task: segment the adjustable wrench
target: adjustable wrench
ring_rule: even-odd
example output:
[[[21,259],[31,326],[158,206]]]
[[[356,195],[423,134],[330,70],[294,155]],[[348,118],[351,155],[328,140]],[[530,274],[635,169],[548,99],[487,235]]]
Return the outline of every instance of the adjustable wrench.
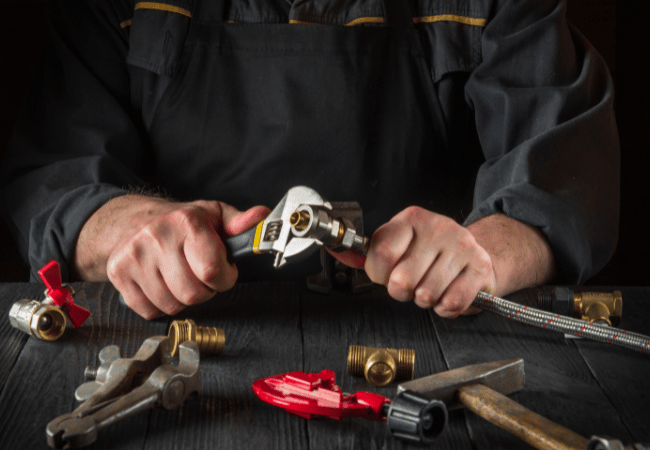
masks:
[[[179,346],[180,354],[178,366],[170,366],[171,354],[168,338],[163,336],[155,336],[146,340],[133,358],[120,358],[119,348],[113,345],[104,348],[99,355],[101,364],[97,371],[95,380],[83,384],[75,391],[75,397],[83,403],[71,413],[62,415],[53,420],[47,425],[46,432],[48,444],[53,448],[79,448],[95,442],[99,431],[121,420],[153,407],[161,406],[167,409],[178,408],[192,393],[199,392],[199,351],[196,343],[189,341],[183,343]]]
[[[236,236],[226,239],[225,243],[230,253],[230,261],[235,262],[246,255],[271,253],[275,255],[274,267],[279,268],[288,262],[302,259],[323,245],[335,251],[350,249],[366,254],[370,240],[356,231],[352,223],[348,220],[331,216],[332,205],[312,189],[304,186],[298,186],[290,189],[265,220],[261,221],[257,226]]]

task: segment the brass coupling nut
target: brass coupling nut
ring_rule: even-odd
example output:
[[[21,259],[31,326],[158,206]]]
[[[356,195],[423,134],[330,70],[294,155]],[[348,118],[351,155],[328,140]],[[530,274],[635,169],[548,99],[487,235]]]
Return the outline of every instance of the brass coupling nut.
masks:
[[[222,353],[225,345],[225,333],[223,329],[214,327],[205,327],[197,326],[195,322],[189,318],[183,321],[177,320],[172,322],[168,334],[172,356],[176,355],[180,344],[189,340],[197,343],[200,353],[204,355],[212,355]]]
[[[53,341],[62,336],[65,330],[67,321],[66,317],[62,311],[57,305],[46,302],[40,302],[36,300],[24,299],[13,304],[9,312],[9,319],[12,326],[29,334],[39,339],[47,341]]]
[[[408,380],[412,379],[415,361],[415,351],[410,349],[375,348],[362,346],[350,345],[347,361],[347,371],[350,375],[357,376],[363,375],[369,383],[375,386],[384,386],[395,380]]]
[[[622,295],[620,291],[615,291],[611,292],[576,292],[574,295],[574,306],[576,315],[586,321],[605,324],[616,327],[619,325],[622,315]]]

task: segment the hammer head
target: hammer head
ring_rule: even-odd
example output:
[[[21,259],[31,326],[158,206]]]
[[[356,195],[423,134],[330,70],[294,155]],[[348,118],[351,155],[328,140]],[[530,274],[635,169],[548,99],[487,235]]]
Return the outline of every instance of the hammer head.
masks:
[[[499,361],[471,365],[398,384],[398,392],[409,389],[417,392],[430,399],[436,399],[445,403],[448,409],[454,409],[462,407],[461,403],[456,400],[456,390],[463,386],[478,384],[482,384],[502,394],[507,395],[523,388],[524,384],[524,363],[523,359]]]

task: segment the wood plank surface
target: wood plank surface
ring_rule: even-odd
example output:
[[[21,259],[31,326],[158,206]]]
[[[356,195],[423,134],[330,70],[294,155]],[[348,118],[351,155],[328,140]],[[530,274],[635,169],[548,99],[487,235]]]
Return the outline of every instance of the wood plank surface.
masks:
[[[391,399],[396,395],[396,381],[380,388],[369,384],[363,376],[357,377],[347,374],[347,357],[350,344],[378,348],[411,349],[416,351],[414,377],[418,378],[429,374],[447,370],[427,313],[411,303],[401,303],[389,298],[384,287],[374,286],[371,292],[359,295],[335,291],[329,296],[303,290],[301,296],[302,322],[304,341],[305,371],[316,372],[326,368],[336,371],[337,382],[345,393],[361,391],[375,392]],[[413,449],[422,447],[391,438],[386,422],[375,422],[360,418],[345,418],[340,421],[324,418],[309,421],[310,449]],[[472,448],[463,421],[452,420],[448,428],[435,444],[436,448],[459,449]]]
[[[120,347],[123,357],[132,357],[147,336],[166,334],[168,318],[149,322],[132,313],[126,306],[118,303],[116,291],[105,284],[85,283],[72,283],[75,292],[75,302],[91,310],[92,316],[78,329],[69,327],[61,338],[53,342],[47,342],[30,337],[27,341],[3,388],[0,397],[0,434],[3,438],[3,444],[6,448],[25,449],[48,449],[45,431],[47,424],[59,415],[70,412],[78,405],[74,398],[74,390],[84,382],[84,368],[89,365],[96,365],[98,352],[107,345],[115,344]],[[141,415],[116,425],[108,432],[100,432],[100,438],[94,448],[99,449],[119,448],[130,449],[141,449],[144,443],[148,422],[148,415]],[[42,292],[42,285],[35,284],[30,288]],[[1,301],[5,305],[6,297]]]
[[[192,318],[199,326],[212,326],[224,329],[226,337],[225,351],[222,355],[203,357],[201,363],[201,390],[198,402],[185,404],[180,410],[168,411],[157,409],[153,413],[145,449],[265,449],[308,448],[307,428],[301,420],[259,400],[252,390],[253,381],[266,376],[301,369],[303,359],[300,326],[298,291],[294,284],[286,283],[239,284],[235,289],[219,295],[205,304],[187,309],[174,319]]]
[[[584,340],[577,340],[576,345],[609,401],[623,421],[631,436],[631,440],[623,442],[628,445],[634,442],[650,443],[650,348],[643,354],[624,348],[606,345]],[[631,287],[621,289],[623,300],[623,312],[620,328],[650,337],[650,289],[646,288]],[[607,424],[597,433],[615,436],[615,431]],[[610,287],[598,289],[610,292],[618,288]]]
[[[382,286],[360,296],[337,291],[327,296],[308,291],[302,283],[243,283],[205,303],[188,309],[173,319],[191,318],[199,325],[224,328],[227,343],[223,355],[201,357],[201,395],[173,411],[158,409],[129,418],[101,432],[92,449],[163,449],[192,448],[275,449],[422,449],[391,438],[385,423],[358,418],[306,420],[260,401],[250,389],[255,379],[296,370],[316,372],[326,368],[334,370],[343,392],[372,391],[392,399],[396,392],[396,383],[378,389],[361,378],[347,374],[347,355],[350,344],[416,350],[415,378],[478,362],[524,357],[527,385],[509,397],[547,418],[589,438],[593,434],[614,436],[626,443],[650,441],[648,408],[650,359],[629,350],[583,340],[564,339],[564,335],[516,323],[487,312],[453,320],[442,319],[411,304],[391,300]],[[145,321],[118,302],[117,292],[107,283],[75,283],[75,301],[92,310],[92,316],[80,329],[70,329],[56,342],[43,342],[10,327],[6,318],[12,303],[22,298],[42,298],[43,287],[37,284],[0,284],[0,340],[0,437],[5,448],[46,449],[45,426],[53,419],[76,408],[73,391],[83,382],[84,367],[95,364],[98,353],[105,345],[118,344],[124,357],[132,357],[147,337],[167,334],[171,318]],[[429,448],[448,449],[528,449],[526,444],[470,412],[459,410],[450,412],[449,429]],[[650,288],[623,288],[623,328],[650,335]],[[508,298],[531,305],[534,289],[514,294]]]
[[[579,350],[574,339],[565,339],[563,334],[530,326],[509,320],[487,312],[452,320],[442,319],[431,313],[442,349],[450,369],[480,362],[520,358],[524,358],[526,382],[524,389],[509,396],[514,400],[535,412],[587,438],[595,434],[607,434],[629,443],[632,437],[627,426],[606,394]],[[468,425],[477,449],[522,449],[531,447],[473,414],[467,414]],[[536,295],[536,290],[527,290],[508,296],[510,300],[531,305],[530,295]],[[602,344],[593,343],[593,350],[604,362],[612,348]],[[632,411],[640,411],[647,406],[635,399],[626,407]],[[620,349],[620,356],[624,361],[636,359],[637,355],[631,354],[625,349]],[[610,372],[619,376],[625,372],[625,366],[609,366]]]

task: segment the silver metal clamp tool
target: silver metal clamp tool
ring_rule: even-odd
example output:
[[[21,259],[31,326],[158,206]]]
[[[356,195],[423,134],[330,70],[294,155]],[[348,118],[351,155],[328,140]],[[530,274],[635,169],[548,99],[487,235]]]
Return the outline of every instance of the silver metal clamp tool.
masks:
[[[230,253],[230,261],[235,262],[246,255],[271,253],[275,255],[274,267],[279,268],[288,262],[302,259],[323,245],[337,252],[352,249],[362,253],[367,253],[369,239],[358,232],[349,220],[332,216],[333,205],[312,189],[304,186],[297,186],[290,189],[266,219],[253,228],[236,236],[226,239],[225,243]]]
[[[89,445],[96,441],[99,431],[119,421],[151,408],[161,406],[167,409],[176,409],[193,393],[199,393],[199,351],[196,342],[187,341],[179,346],[180,355],[178,365],[173,366],[168,338],[163,336],[155,336],[146,340],[133,358],[120,358],[119,348],[113,345],[104,348],[99,355],[101,364],[93,375],[95,380],[84,383],[75,391],[75,397],[83,403],[71,413],[62,415],[53,420],[47,425],[46,432],[48,444],[53,448],[77,448]],[[95,371],[86,369],[86,376]]]

